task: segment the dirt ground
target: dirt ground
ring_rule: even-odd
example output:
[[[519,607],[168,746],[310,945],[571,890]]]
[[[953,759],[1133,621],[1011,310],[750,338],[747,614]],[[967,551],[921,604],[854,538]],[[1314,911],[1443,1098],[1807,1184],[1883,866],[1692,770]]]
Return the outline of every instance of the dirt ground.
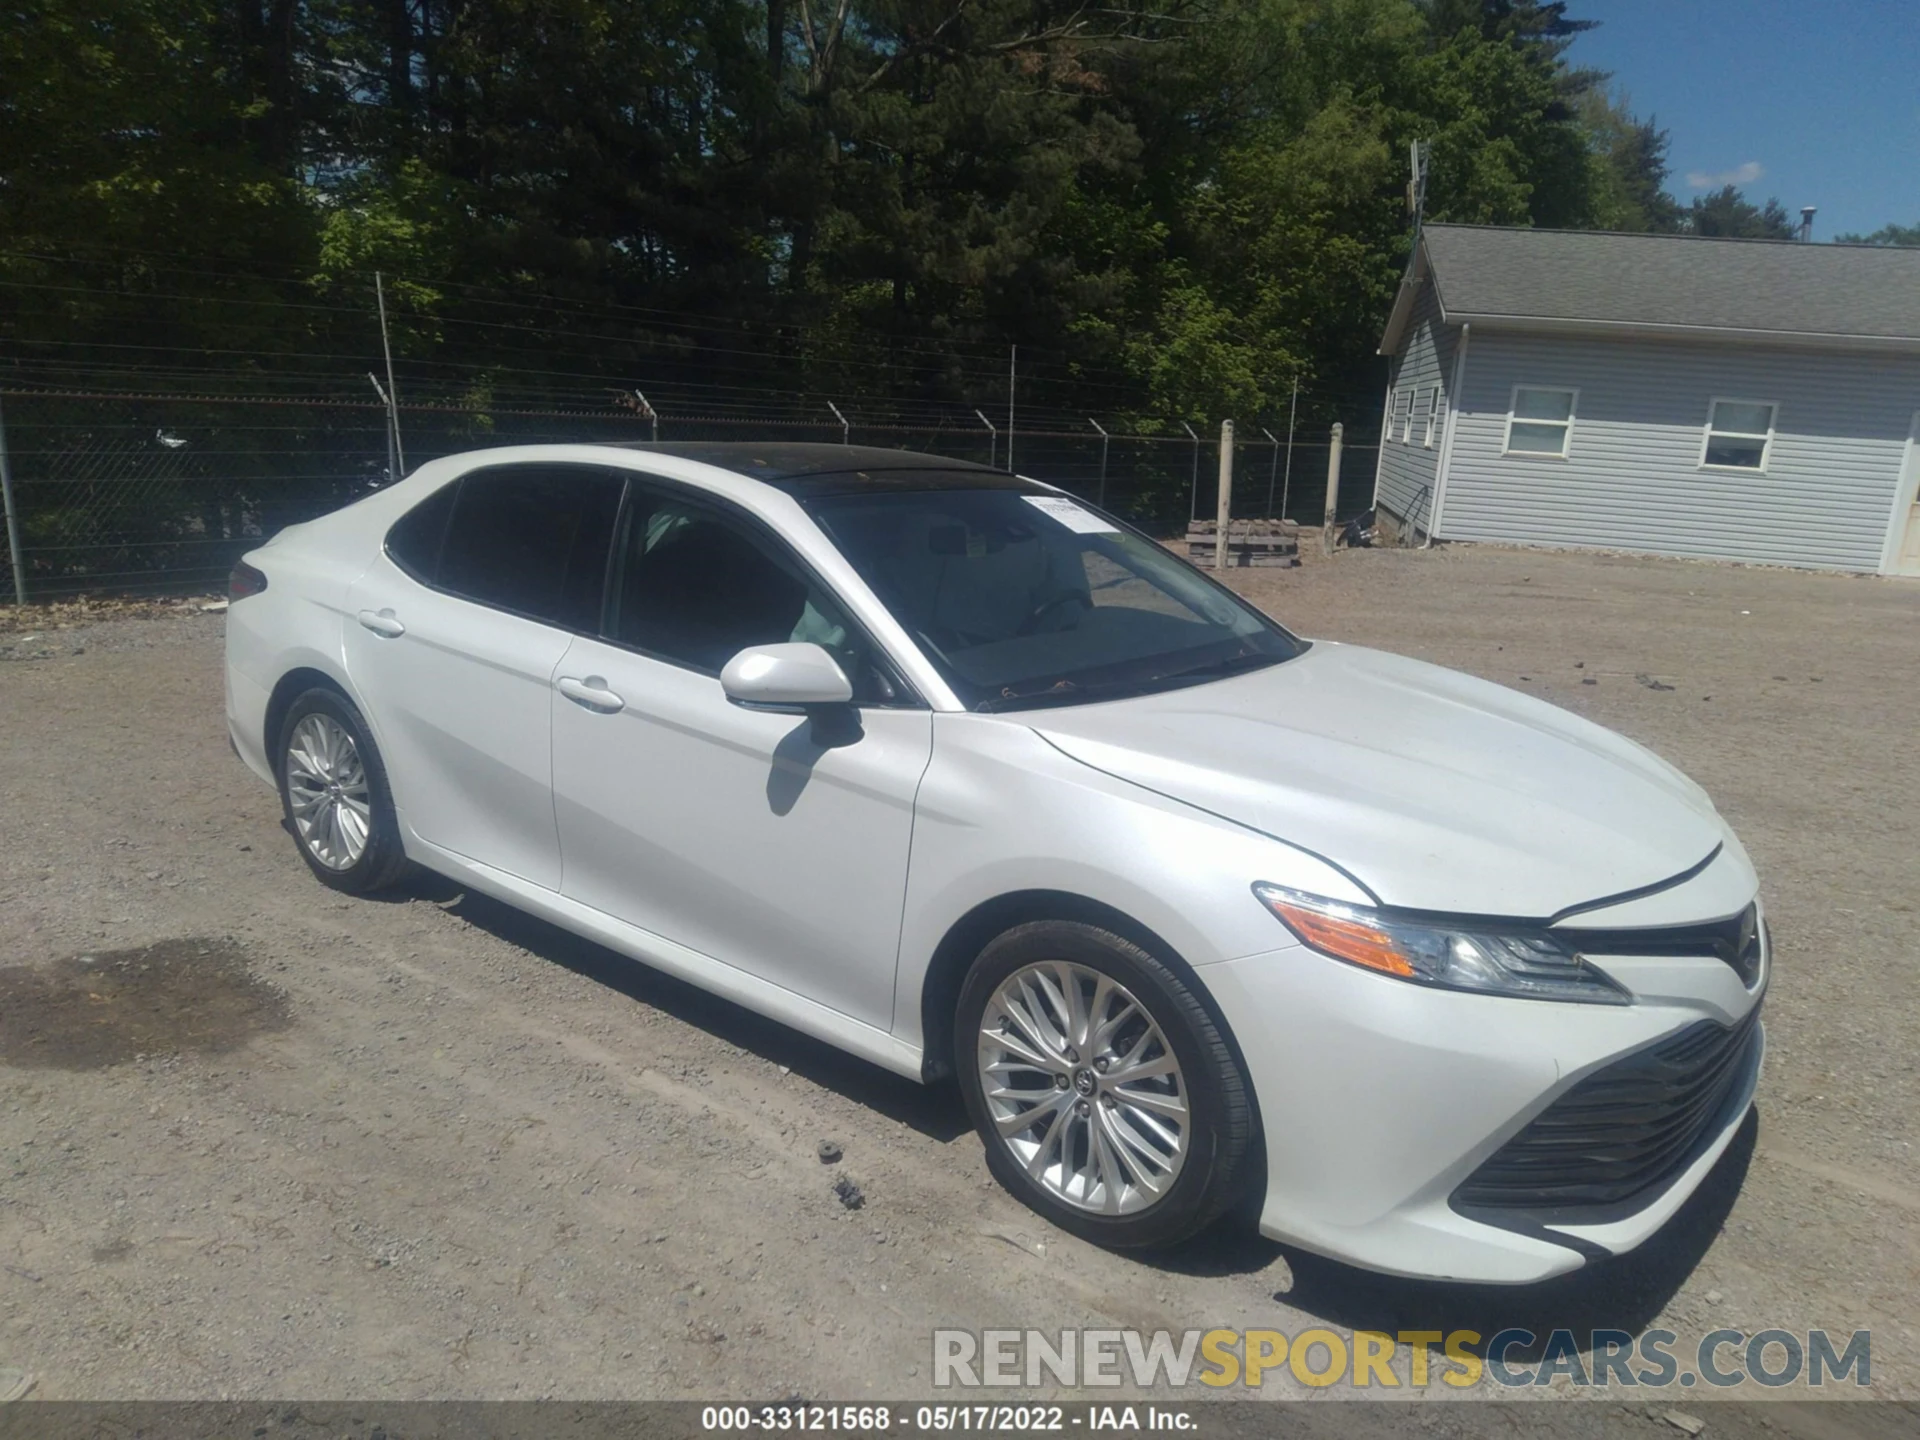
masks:
[[[955,1093],[919,1088],[428,875],[379,900],[344,900],[312,882],[280,827],[277,801],[229,753],[221,716],[222,617],[190,605],[13,623],[0,638],[0,1364],[32,1377],[34,1397],[910,1397],[928,1393],[933,1328],[1498,1328],[1871,1329],[1874,1393],[1920,1398],[1919,1082],[1920,888],[1920,584],[1620,557],[1446,548],[1348,553],[1292,571],[1240,572],[1233,582],[1302,633],[1398,649],[1546,697],[1647,742],[1709,788],[1759,864],[1778,945],[1757,1119],[1676,1224],[1631,1258],[1531,1291],[1421,1285],[1372,1277],[1228,1229],[1149,1261],[1108,1255],[1050,1229],[992,1185]],[[1347,1410],[1337,1433],[1454,1433],[1436,1405]],[[1705,1394],[1645,1393],[1609,1433],[1677,1434],[1661,1412]],[[843,1177],[865,1195],[857,1210],[835,1197]]]

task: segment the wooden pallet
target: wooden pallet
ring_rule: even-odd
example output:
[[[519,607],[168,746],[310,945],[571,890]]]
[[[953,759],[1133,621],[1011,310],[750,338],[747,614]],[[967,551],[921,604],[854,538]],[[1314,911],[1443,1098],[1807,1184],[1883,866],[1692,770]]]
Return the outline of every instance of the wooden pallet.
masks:
[[[1229,567],[1291,567],[1299,564],[1299,526],[1293,521],[1252,519],[1230,521],[1227,539],[1227,563]],[[1214,520],[1197,520],[1190,523],[1187,535],[1188,555],[1191,562],[1204,568],[1214,566],[1218,527]]]

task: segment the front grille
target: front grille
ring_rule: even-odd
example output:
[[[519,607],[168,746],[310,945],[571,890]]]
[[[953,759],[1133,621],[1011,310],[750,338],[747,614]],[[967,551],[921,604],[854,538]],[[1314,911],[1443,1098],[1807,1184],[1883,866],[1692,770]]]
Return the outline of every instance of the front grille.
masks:
[[[1572,926],[1556,927],[1553,933],[1585,956],[1698,956],[1715,958],[1732,967],[1747,989],[1754,989],[1760,979],[1766,945],[1763,923],[1756,902],[1734,917],[1704,924],[1644,929],[1591,930]]]
[[[1757,1005],[1733,1028],[1703,1021],[1580,1081],[1484,1163],[1453,1192],[1452,1205],[1459,1210],[1525,1211],[1547,1223],[1596,1222],[1635,1211],[1652,1200],[1662,1184],[1691,1162],[1706,1141],[1732,1090],[1740,1082],[1759,1039]]]

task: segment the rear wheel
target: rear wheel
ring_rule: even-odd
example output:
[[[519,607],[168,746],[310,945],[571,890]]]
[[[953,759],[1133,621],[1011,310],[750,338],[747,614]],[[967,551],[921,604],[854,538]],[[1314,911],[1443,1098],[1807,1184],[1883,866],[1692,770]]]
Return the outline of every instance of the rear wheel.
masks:
[[[1022,1201],[1063,1228],[1104,1246],[1132,1248],[1173,1244],[1204,1228],[1238,1199],[1247,1179],[1255,1125],[1244,1079],[1216,1023],[1194,992],[1175,971],[1139,945],[1097,927],[1071,922],[1040,922],[1017,927],[990,943],[972,965],[957,1004],[954,1049],[966,1101],[996,1178]]]
[[[389,885],[404,871],[406,863],[384,770],[363,718],[355,706],[336,691],[319,687],[299,695],[288,709],[279,738],[278,769],[285,817],[303,858],[321,882],[348,893],[364,893]]]

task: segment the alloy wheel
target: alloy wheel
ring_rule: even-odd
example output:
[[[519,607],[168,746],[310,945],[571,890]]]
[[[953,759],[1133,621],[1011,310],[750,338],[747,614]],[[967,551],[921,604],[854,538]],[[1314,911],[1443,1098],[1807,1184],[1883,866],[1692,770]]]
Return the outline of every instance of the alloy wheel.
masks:
[[[1157,1023],[1130,991],[1101,971],[1064,960],[1023,966],[996,987],[984,1010],[978,1040],[978,1078],[996,1131],[1031,1179],[1057,1199],[1092,1214],[1123,1215],[1145,1210],[1168,1191],[1187,1160],[1192,1125],[1187,1088],[1176,1057]]]
[[[299,720],[290,741],[285,763],[290,812],[302,844],[318,863],[336,872],[351,869],[365,853],[372,827],[371,796],[365,768],[353,737],[335,718],[323,713],[311,713]]]

